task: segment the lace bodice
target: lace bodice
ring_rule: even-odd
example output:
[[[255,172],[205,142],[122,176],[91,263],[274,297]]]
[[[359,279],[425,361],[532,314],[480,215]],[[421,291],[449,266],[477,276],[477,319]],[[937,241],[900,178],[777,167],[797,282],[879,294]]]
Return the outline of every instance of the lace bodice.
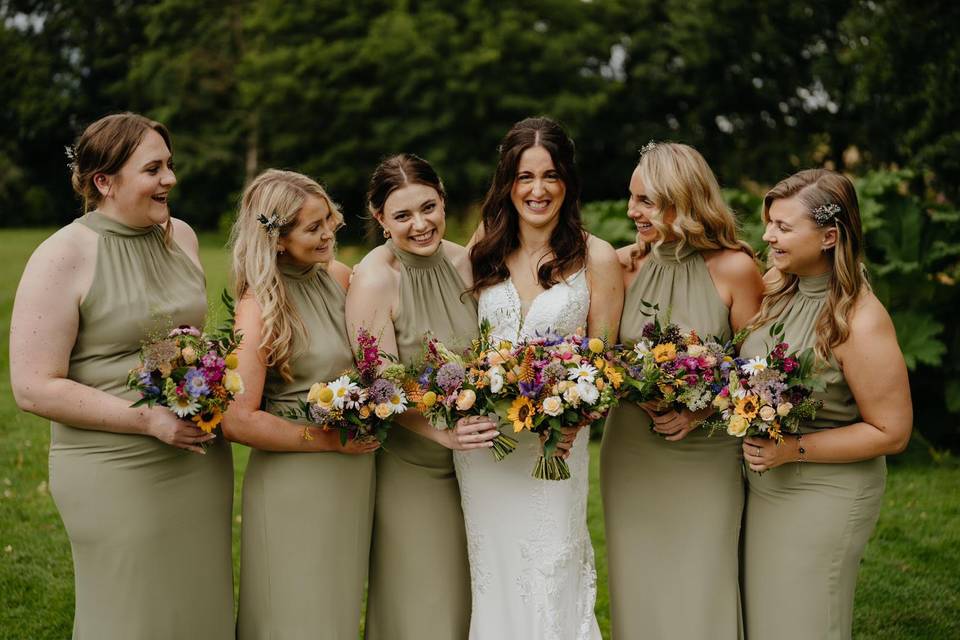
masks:
[[[511,278],[482,290],[479,300],[479,317],[488,319],[491,324],[493,337],[514,342],[518,339],[552,331],[562,335],[570,334],[581,328],[586,329],[590,300],[585,267],[537,295],[524,316],[520,297]]]

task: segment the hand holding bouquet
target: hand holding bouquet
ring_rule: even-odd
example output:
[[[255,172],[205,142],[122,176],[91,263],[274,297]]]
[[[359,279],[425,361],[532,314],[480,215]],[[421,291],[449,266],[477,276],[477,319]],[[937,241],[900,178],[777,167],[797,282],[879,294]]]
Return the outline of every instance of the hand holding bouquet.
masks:
[[[216,333],[204,334],[195,327],[185,325],[174,329],[164,338],[145,344],[140,351],[140,365],[129,372],[127,386],[141,393],[141,398],[131,406],[165,406],[182,419],[189,419],[205,432],[210,433],[219,425],[229,404],[244,388],[242,379],[237,371],[238,358],[235,352],[241,338],[233,329],[234,306],[232,298],[224,291],[222,299],[229,312],[228,321]]]

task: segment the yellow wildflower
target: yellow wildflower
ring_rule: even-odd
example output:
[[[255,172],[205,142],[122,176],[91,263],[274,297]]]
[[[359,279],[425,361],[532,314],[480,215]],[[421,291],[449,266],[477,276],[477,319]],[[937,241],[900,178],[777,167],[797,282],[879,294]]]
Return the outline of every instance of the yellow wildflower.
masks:
[[[237,369],[239,362],[239,358],[235,353],[231,353],[225,357],[224,361],[227,369]]]
[[[739,415],[732,416],[728,425],[727,432],[729,435],[737,437],[743,437],[746,433],[750,421]]]
[[[195,415],[192,419],[197,425],[201,429],[206,433],[210,433],[219,425],[222,420],[223,415],[219,408],[214,408],[208,418],[205,418],[203,413]]]
[[[596,354],[603,352],[604,348],[604,344],[602,340],[598,338],[591,338],[588,343],[588,347],[590,351]]]
[[[676,346],[672,343],[667,343],[658,345],[652,349],[655,360],[655,362],[660,363],[670,361],[676,359]]]
[[[420,399],[420,403],[426,408],[430,408],[436,403],[437,399],[437,394],[433,391],[426,391]]]
[[[613,367],[607,367],[604,372],[605,376],[615,389],[619,388],[623,381],[623,375]]]
[[[735,413],[747,419],[752,419],[756,416],[759,409],[759,405],[756,396],[752,395],[747,395],[736,402]]]
[[[529,430],[534,426],[532,420],[535,408],[530,399],[521,395],[515,399],[508,411],[507,419],[512,420],[515,432],[520,432],[525,428]]]

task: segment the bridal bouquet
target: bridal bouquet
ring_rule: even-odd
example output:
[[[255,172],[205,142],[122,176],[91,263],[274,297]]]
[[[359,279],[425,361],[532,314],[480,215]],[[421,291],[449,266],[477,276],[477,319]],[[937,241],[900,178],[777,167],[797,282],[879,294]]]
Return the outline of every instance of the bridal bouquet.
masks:
[[[379,349],[378,340],[365,329],[359,329],[355,353],[356,369],[348,371],[331,381],[313,383],[306,400],[299,400],[299,406],[287,412],[287,417],[294,419],[304,419],[327,430],[337,429],[342,444],[354,439],[376,439],[381,443],[386,440],[393,416],[404,412],[408,407],[408,400],[403,385],[403,366],[393,364],[380,371],[384,358],[394,359]],[[302,437],[307,440],[313,439],[305,426]]]
[[[724,383],[723,372],[731,368],[734,362],[733,342],[722,344],[716,339],[703,340],[693,331],[684,334],[674,323],[663,324],[655,317],[644,326],[641,338],[634,346],[619,353],[619,360],[626,372],[623,397],[636,403],[655,402],[664,412],[671,409],[696,411],[709,407]],[[654,312],[658,311],[658,306],[642,303]]]
[[[801,422],[813,419],[822,402],[811,398],[813,391],[823,389],[823,382],[814,372],[815,357],[812,348],[799,353],[788,354],[789,345],[783,341],[783,325],[778,323],[771,327],[770,334],[778,342],[767,356],[748,359],[736,359],[733,365],[723,371],[723,386],[712,402],[719,411],[718,415],[708,420],[706,424],[712,431],[723,429],[730,435],[737,437],[765,435],[779,443],[783,440],[783,432],[798,433]]]
[[[504,378],[500,366],[502,350],[492,348],[489,336],[491,327],[485,321],[481,326],[480,336],[463,355],[455,353],[433,337],[427,341],[422,363],[412,368],[409,373],[409,383],[414,390],[418,409],[436,429],[454,428],[458,418],[475,415],[484,415],[499,423],[496,403],[498,393],[502,390]],[[492,442],[492,453],[499,462],[517,447],[517,440],[501,433]]]
[[[556,448],[562,436],[562,428],[583,425],[602,419],[617,400],[617,392],[624,380],[623,373],[601,339],[585,337],[579,332],[564,337],[553,334],[541,335],[525,340],[514,346],[505,358],[501,353],[494,358],[504,361],[490,367],[488,376],[504,380],[493,402],[501,418],[506,407],[505,417],[517,433],[525,429],[540,434],[544,441],[544,452],[535,465],[533,476],[539,479],[557,480],[568,479],[571,473],[565,461],[556,455]]]
[[[232,298],[224,291],[222,299],[228,310],[228,318],[224,326],[214,333],[205,334],[195,327],[184,325],[174,329],[164,338],[143,345],[140,352],[140,364],[129,372],[127,386],[139,392],[142,397],[131,406],[166,406],[179,417],[189,419],[208,434],[220,424],[224,413],[236,394],[243,393],[243,382],[237,370],[238,358],[235,352],[241,338],[233,329],[234,307]]]

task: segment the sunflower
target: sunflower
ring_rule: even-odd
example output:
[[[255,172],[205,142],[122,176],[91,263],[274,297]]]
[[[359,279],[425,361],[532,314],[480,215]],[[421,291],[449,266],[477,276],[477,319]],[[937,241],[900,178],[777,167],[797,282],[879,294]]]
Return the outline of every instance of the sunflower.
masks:
[[[676,347],[672,342],[658,345],[652,349],[653,357],[654,355],[655,362],[660,363],[670,361],[676,359]]]
[[[192,419],[200,429],[207,433],[211,433],[221,422],[223,415],[220,409],[214,408],[209,414],[200,413],[192,417]]]
[[[747,395],[737,401],[735,409],[735,413],[748,419],[752,419],[756,416],[759,409],[759,404],[755,395]]]
[[[615,389],[620,387],[623,382],[623,375],[612,367],[607,367],[604,372],[604,374],[608,381],[612,384]]]
[[[507,419],[512,420],[515,432],[520,432],[525,428],[529,430],[534,426],[532,420],[535,408],[530,399],[524,396],[519,396],[513,402],[508,411]]]

